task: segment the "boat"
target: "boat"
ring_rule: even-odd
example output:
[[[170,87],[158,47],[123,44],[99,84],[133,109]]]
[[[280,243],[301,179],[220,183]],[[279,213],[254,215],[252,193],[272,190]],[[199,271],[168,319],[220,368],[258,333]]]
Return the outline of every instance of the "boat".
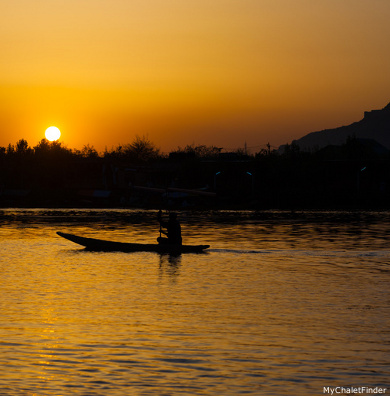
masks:
[[[131,252],[154,252],[163,254],[166,253],[170,254],[193,253],[201,253],[211,246],[209,245],[184,245],[162,244],[155,244],[133,243],[111,241],[99,239],[83,237],[67,233],[57,232],[58,235],[79,245],[84,246],[87,250],[96,251],[108,251]]]

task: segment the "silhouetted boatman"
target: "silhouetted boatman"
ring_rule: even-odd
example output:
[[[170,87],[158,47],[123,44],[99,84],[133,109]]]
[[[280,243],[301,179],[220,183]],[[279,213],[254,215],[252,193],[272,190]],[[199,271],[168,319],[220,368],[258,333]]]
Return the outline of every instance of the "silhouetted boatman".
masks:
[[[160,224],[160,236],[157,240],[159,244],[169,244],[182,245],[181,228],[179,221],[178,222],[176,213],[170,213],[168,222],[162,221],[162,213],[160,209],[157,217]],[[161,237],[161,233],[165,234],[168,237]],[[166,228],[166,231],[162,230],[161,227]]]

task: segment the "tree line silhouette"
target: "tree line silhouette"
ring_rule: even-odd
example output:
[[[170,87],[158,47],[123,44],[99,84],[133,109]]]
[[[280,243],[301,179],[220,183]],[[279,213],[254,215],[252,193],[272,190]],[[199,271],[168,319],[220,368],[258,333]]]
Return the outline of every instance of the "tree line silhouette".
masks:
[[[81,150],[69,149],[60,142],[43,139],[32,148],[24,138],[15,144],[0,148],[0,206],[123,206],[160,207],[162,198],[179,207],[245,208],[266,209],[284,208],[288,209],[319,208],[323,209],[378,208],[388,208],[390,201],[390,153],[386,150],[379,150],[375,142],[361,140],[351,137],[343,146],[329,146],[321,150],[304,152],[295,144],[285,146],[282,153],[270,146],[249,155],[243,148],[229,153],[219,147],[202,145],[188,145],[164,154],[148,138],[136,136],[132,142],[99,152],[88,143]],[[194,193],[180,192],[174,189],[194,190]],[[162,194],[160,190],[175,191],[168,194]]]

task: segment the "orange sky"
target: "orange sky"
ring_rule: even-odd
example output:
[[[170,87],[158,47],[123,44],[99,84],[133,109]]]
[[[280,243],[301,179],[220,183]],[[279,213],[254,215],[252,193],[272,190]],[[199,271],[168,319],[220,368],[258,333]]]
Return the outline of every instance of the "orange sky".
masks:
[[[1,0],[0,5],[0,147],[24,138],[33,147],[44,137],[44,130],[51,125],[59,127],[62,133],[61,141],[69,148],[81,148],[88,143],[99,151],[132,141],[135,135],[146,136],[164,151],[194,143],[212,145],[232,149],[247,145],[257,150],[269,142],[276,147],[313,131],[344,125],[362,119],[364,110],[380,109],[390,102],[390,0],[92,0]]]

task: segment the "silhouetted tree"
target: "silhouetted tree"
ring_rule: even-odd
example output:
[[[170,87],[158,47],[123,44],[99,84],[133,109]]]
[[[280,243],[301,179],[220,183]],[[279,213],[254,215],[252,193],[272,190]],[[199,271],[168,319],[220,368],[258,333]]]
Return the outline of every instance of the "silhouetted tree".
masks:
[[[300,155],[301,153],[300,146],[293,141],[291,144],[286,144],[284,148],[284,151],[283,156],[289,158],[294,158]]]
[[[110,151],[105,150],[104,157],[107,158],[111,158],[122,159],[135,162],[147,162],[158,159],[160,156],[160,151],[146,136],[140,137],[137,135],[132,143],[124,145],[119,145],[114,149]]]
[[[214,158],[218,157],[222,150],[223,149],[215,146],[197,145],[191,144],[193,145],[188,145],[183,148],[179,147],[175,150],[170,153],[172,157],[180,157],[180,155],[188,156],[187,158],[193,157],[194,158],[203,158],[201,159],[210,158]]]
[[[10,144],[8,144],[6,151],[7,155],[11,155],[14,154],[15,150],[15,149],[14,145]]]
[[[44,138],[33,148],[34,152],[35,155],[41,157],[57,157],[67,155],[71,155],[72,151],[63,146],[62,146],[61,142],[56,141],[50,142],[46,139]]]
[[[25,139],[21,139],[16,143],[16,147],[15,152],[20,155],[24,155],[31,152],[31,148],[29,147],[28,143]]]
[[[84,146],[80,153],[82,157],[87,158],[99,158],[99,155],[97,151],[94,147],[95,146],[91,146],[88,144],[86,145],[84,145]]]
[[[127,151],[138,161],[144,162],[155,159],[160,155],[160,151],[147,137],[143,136],[142,138],[137,135],[132,143],[126,147],[126,151]]]

